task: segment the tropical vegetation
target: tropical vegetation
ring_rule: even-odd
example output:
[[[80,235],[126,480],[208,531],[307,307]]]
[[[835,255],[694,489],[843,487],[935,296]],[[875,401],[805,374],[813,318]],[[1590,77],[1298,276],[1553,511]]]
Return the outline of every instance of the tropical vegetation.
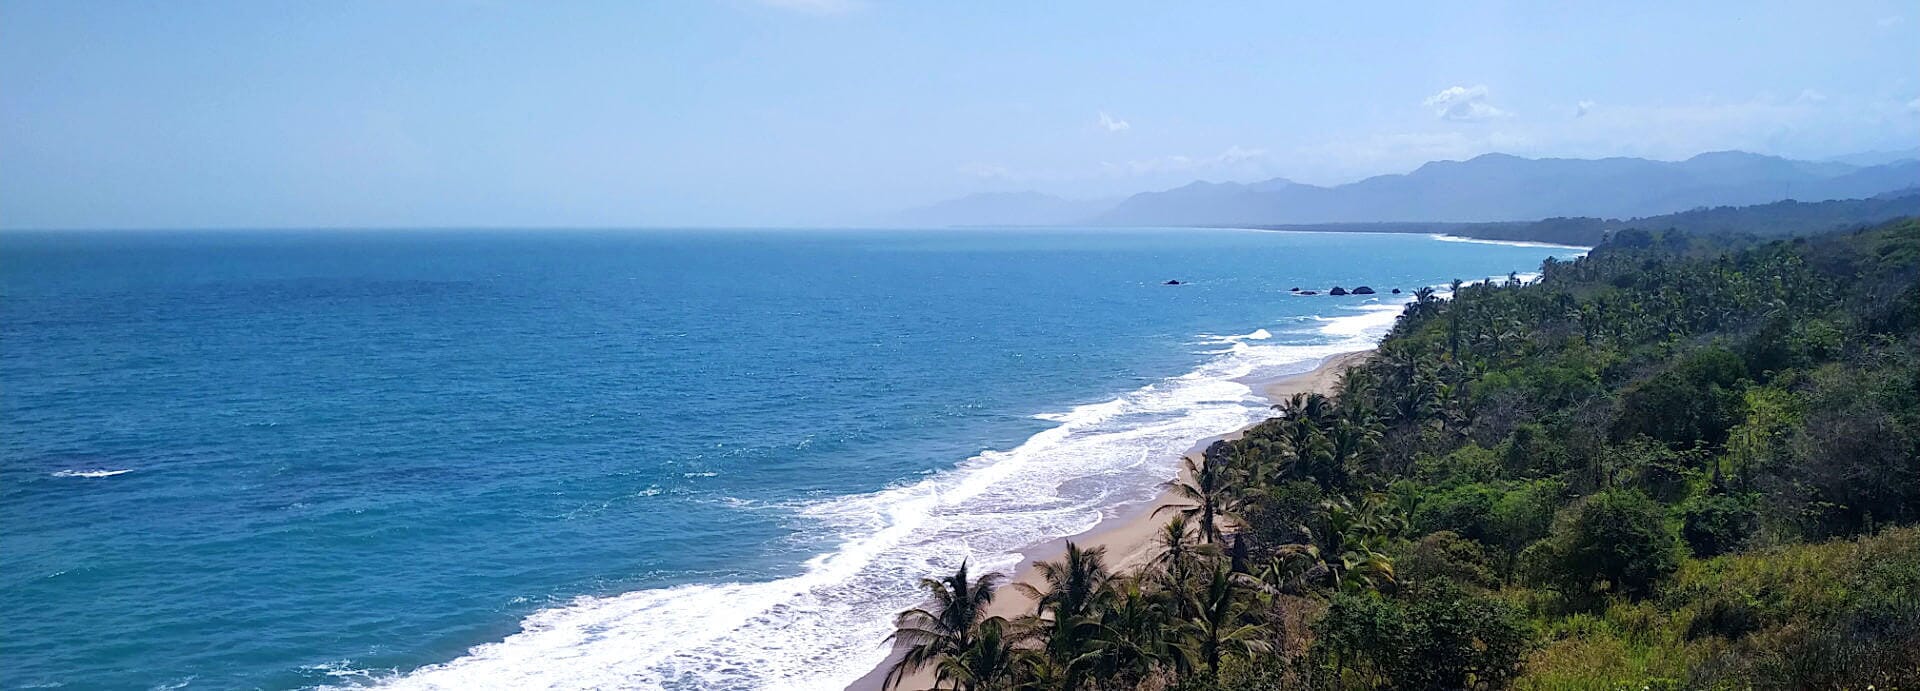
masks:
[[[1907,219],[1868,229],[1784,240],[1620,230],[1578,261],[1545,263],[1539,282],[1507,280],[1419,291],[1372,357],[1347,371],[1333,395],[1298,395],[1236,441],[1215,443],[1170,489],[1176,500],[1149,569],[1115,574],[1102,551],[1070,545],[1061,561],[1041,563],[1031,611],[1010,620],[984,616],[994,582],[960,572],[926,582],[933,603],[900,616],[902,654],[890,680],[933,669],[941,689],[1659,689],[1920,688],[1920,348],[1920,220]]]

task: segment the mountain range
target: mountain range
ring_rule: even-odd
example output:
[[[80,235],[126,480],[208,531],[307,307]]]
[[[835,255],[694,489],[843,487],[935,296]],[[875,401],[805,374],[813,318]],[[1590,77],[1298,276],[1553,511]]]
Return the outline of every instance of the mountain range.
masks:
[[[1806,161],[1735,151],[1704,153],[1679,162],[1634,158],[1570,159],[1487,154],[1464,161],[1432,161],[1409,173],[1381,175],[1338,186],[1309,185],[1280,178],[1251,183],[1196,182],[1170,190],[1141,193],[1116,201],[1075,201],[1033,192],[973,195],[897,214],[890,222],[915,225],[1053,225],[1174,226],[1265,225],[1299,223],[1430,222],[1498,222],[1560,217],[1629,218],[1665,214],[1703,207],[1754,205],[1790,199],[1806,202],[1867,197],[1920,185],[1920,160],[1909,158],[1865,166],[1844,160]]]

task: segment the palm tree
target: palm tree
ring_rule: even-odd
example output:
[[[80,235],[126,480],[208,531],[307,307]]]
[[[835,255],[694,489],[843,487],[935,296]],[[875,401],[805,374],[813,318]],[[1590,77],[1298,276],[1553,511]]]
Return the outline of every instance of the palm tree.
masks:
[[[1436,406],[1438,379],[1434,372],[1424,369],[1413,371],[1411,378],[1399,390],[1393,404],[1392,412],[1396,420],[1405,423],[1415,423],[1432,414]]]
[[[1302,595],[1307,589],[1309,580],[1316,570],[1324,573],[1331,572],[1317,546],[1312,544],[1288,544],[1279,546],[1269,558],[1268,563],[1261,566],[1255,580],[1261,589],[1271,594]]]
[[[1217,555],[1217,551],[1209,545],[1201,545],[1195,537],[1188,516],[1177,513],[1163,526],[1157,538],[1160,550],[1151,563],[1165,576],[1168,589],[1183,592],[1189,574],[1194,563]]]
[[[1177,619],[1169,611],[1172,605],[1169,595],[1175,591],[1149,589],[1140,577],[1113,580],[1111,597],[1105,599],[1100,607],[1089,648],[1078,660],[1079,666],[1092,676],[1107,681],[1107,687],[1130,688],[1147,677],[1162,663],[1174,662],[1178,672],[1183,670],[1167,634]]]
[[[1153,512],[1155,516],[1164,511],[1173,511],[1190,519],[1198,518],[1201,539],[1209,544],[1216,543],[1221,536],[1220,519],[1231,514],[1236,501],[1228,488],[1226,464],[1228,446],[1226,442],[1218,442],[1206,452],[1207,462],[1197,463],[1190,457],[1184,459],[1185,477],[1168,482],[1165,486],[1177,497],[1191,503],[1162,505]]]
[[[1339,418],[1325,424],[1312,436],[1306,453],[1301,454],[1299,468],[1309,476],[1325,491],[1346,486],[1352,473],[1352,466],[1378,445],[1381,435],[1372,424]]]
[[[1190,660],[1205,667],[1209,680],[1217,682],[1220,664],[1225,653],[1236,649],[1245,654],[1263,652],[1270,647],[1260,637],[1264,632],[1259,626],[1247,622],[1247,610],[1237,597],[1236,581],[1228,569],[1216,567],[1204,590],[1192,596],[1192,610],[1197,613],[1182,626],[1186,639],[1182,647]]]
[[[1042,590],[1025,583],[1016,583],[1012,586],[1036,601],[1035,614],[1025,619],[1025,623],[1035,636],[1041,639],[1044,651],[1060,676],[1062,688],[1070,690],[1076,687],[1083,667],[1087,661],[1082,659],[1099,624],[1094,615],[1099,605],[1111,594],[1107,584],[1111,576],[1104,562],[1105,546],[1083,549],[1069,540],[1066,545],[1066,554],[1058,561],[1041,561],[1035,566],[1046,589]]]
[[[985,614],[994,594],[994,587],[1002,579],[999,574],[989,573],[970,580],[967,562],[963,562],[951,577],[921,579],[921,585],[933,596],[930,605],[907,610],[896,616],[896,630],[888,639],[906,648],[904,655],[888,672],[883,682],[886,689],[895,688],[905,677],[934,664],[937,670],[936,685],[947,678],[946,660],[960,657],[975,648],[981,625],[990,618]]]
[[[1454,359],[1459,359],[1460,332],[1461,326],[1462,298],[1461,291],[1462,281],[1457,278],[1450,283],[1450,291],[1453,296],[1454,305],[1448,311],[1448,355]]]
[[[941,658],[937,667],[937,679],[952,679],[957,689],[968,691],[999,691],[1011,688],[1020,668],[1020,652],[1014,648],[1006,630],[1007,622],[999,617],[988,617],[979,623],[969,644],[955,654]]]
[[[1437,383],[1434,388],[1432,408],[1441,433],[1464,433],[1462,429],[1471,422],[1471,401],[1465,384]]]
[[[1357,505],[1342,496],[1321,503],[1327,519],[1326,551],[1313,551],[1313,556],[1335,555],[1335,559],[1327,559],[1323,561],[1330,570],[1336,586],[1343,589],[1352,588],[1378,589],[1395,584],[1393,561],[1383,552],[1390,534],[1402,527],[1400,518],[1391,514],[1384,495],[1369,494]]]
[[[1349,420],[1357,422],[1367,421],[1373,417],[1372,403],[1376,396],[1379,384],[1379,378],[1371,368],[1363,365],[1348,368],[1344,371],[1337,386],[1339,407],[1339,412]]]
[[[1282,481],[1286,478],[1297,461],[1297,455],[1291,441],[1286,435],[1286,426],[1291,423],[1285,419],[1266,423],[1272,428],[1251,431],[1235,445],[1237,452],[1232,458],[1232,481],[1238,493],[1245,495],[1265,486]]]
[[[1067,541],[1065,555],[1058,561],[1041,561],[1035,566],[1047,588],[1043,591],[1025,583],[1016,583],[1012,586],[1037,600],[1037,614],[1054,614],[1057,622],[1065,617],[1078,617],[1086,615],[1097,601],[1111,575],[1104,562],[1106,546],[1083,549],[1071,541]]]
[[[1438,307],[1440,301],[1436,296],[1436,291],[1430,287],[1420,287],[1413,292],[1414,302],[1406,309],[1406,314],[1412,316],[1416,320],[1425,318],[1432,314]]]
[[[1283,402],[1272,407],[1281,413],[1282,417],[1293,418],[1302,418],[1315,422],[1324,421],[1333,412],[1333,400],[1321,393],[1296,393]]]

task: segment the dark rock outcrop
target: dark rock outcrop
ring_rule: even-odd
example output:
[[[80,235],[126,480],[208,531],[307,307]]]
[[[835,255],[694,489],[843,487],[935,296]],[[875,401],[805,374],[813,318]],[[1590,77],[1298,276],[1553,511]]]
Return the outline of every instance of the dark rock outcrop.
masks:
[[[1401,294],[1401,290],[1397,288],[1395,288],[1391,290],[1392,295],[1393,294]]]
[[[1176,279],[1171,279],[1167,281],[1162,285],[1182,285],[1182,282]]]
[[[1292,287],[1291,289],[1290,287],[1290,292],[1294,292],[1296,293],[1301,291],[1302,290],[1298,287]]]
[[[1350,294],[1357,295],[1372,295],[1377,292],[1369,286],[1361,286],[1352,290]]]
[[[1327,293],[1332,296],[1344,296],[1349,293],[1343,288],[1339,286],[1335,286]]]
[[[1318,294],[1318,291],[1308,290],[1299,291],[1297,294],[1309,296]]]

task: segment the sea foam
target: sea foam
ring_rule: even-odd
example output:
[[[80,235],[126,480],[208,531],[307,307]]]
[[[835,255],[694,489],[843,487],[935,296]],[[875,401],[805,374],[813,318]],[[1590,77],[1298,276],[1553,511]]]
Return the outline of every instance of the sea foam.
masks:
[[[74,478],[102,478],[115,476],[133,472],[133,469],[87,469],[85,470],[62,470],[51,473],[51,477]]]
[[[588,598],[526,616],[518,634],[473,648],[463,657],[381,681],[395,689],[542,688],[728,689],[839,690],[884,662],[894,614],[921,602],[920,577],[948,573],[967,560],[975,573],[1012,570],[1022,559],[1021,550],[1092,529],[1104,517],[1157,496],[1158,486],[1176,475],[1175,459],[1200,439],[1232,431],[1268,416],[1267,403],[1238,379],[1306,372],[1328,356],[1370,347],[1390,329],[1401,305],[1374,303],[1353,308],[1354,314],[1318,321],[1315,331],[1298,334],[1311,344],[1267,344],[1275,336],[1264,328],[1239,336],[1199,336],[1199,343],[1225,346],[1195,370],[1103,401],[1037,417],[1058,423],[1009,450],[984,452],[945,472],[879,492],[836,498],[800,508],[800,519],[846,537],[838,550],[810,559],[797,576],[764,582],[689,585]]]
[[[1518,247],[1564,249],[1580,250],[1581,255],[1592,248],[1586,246],[1527,241],[1517,241],[1495,240],[1440,234],[1431,234],[1431,238],[1439,241],[1484,244]],[[1568,256],[1580,256],[1576,254]]]

